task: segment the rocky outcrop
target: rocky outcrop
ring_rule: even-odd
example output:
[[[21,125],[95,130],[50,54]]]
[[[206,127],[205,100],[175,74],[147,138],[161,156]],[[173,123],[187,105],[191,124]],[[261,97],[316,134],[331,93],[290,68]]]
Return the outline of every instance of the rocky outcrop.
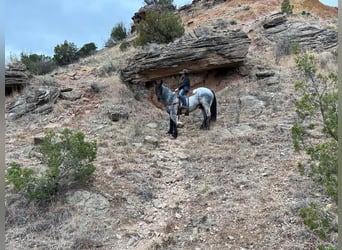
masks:
[[[27,71],[27,67],[23,64],[19,62],[15,62],[17,63],[13,63],[6,65],[5,74],[5,89],[6,95],[10,94],[14,91],[19,91],[21,90],[29,84],[29,75]]]
[[[286,22],[287,21],[287,17],[286,14],[281,13],[277,13],[275,14],[270,16],[265,19],[263,23],[263,27],[266,29],[271,28]]]
[[[53,105],[59,96],[61,91],[56,87],[48,86],[42,86],[40,87],[34,87],[26,88],[24,94],[20,95],[14,100],[7,105],[6,110],[10,119],[16,119],[28,113],[34,113],[45,114],[51,112],[53,109]]]
[[[231,29],[227,28],[227,24],[222,21],[210,26],[196,28],[179,39],[167,45],[163,46],[155,44],[150,45],[130,59],[126,68],[121,71],[121,77],[124,82],[135,83],[143,83],[170,76],[175,75],[185,67],[193,73],[204,72],[214,69],[234,67],[243,64],[250,44],[250,40],[245,32],[238,29]]]
[[[337,46],[338,38],[337,32],[334,30],[324,26],[318,23],[302,22],[298,21],[288,21],[284,15],[279,13],[267,18],[266,18],[263,24],[264,30],[263,34],[270,40],[274,42],[282,42],[287,41],[291,44],[295,44],[299,45],[299,48],[306,49],[310,49],[320,51],[326,50]]]

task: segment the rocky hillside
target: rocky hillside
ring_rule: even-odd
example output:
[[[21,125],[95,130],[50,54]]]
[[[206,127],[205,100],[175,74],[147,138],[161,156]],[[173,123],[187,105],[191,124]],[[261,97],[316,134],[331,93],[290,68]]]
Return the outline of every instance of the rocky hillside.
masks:
[[[298,214],[300,208],[314,201],[325,201],[331,210],[337,209],[312,180],[299,174],[296,164],[306,156],[293,152],[290,129],[296,118],[293,102],[296,97],[292,84],[301,77],[295,66],[293,55],[285,55],[282,49],[287,43],[289,37],[304,50],[311,50],[320,59],[322,72],[337,71],[336,59],[332,53],[337,47],[337,11],[316,1],[295,1],[295,14],[291,16],[278,15],[281,0],[265,1],[232,0],[228,1],[193,1],[193,5],[182,7],[179,11],[187,31],[186,36],[169,45],[153,47],[149,52],[131,47],[123,53],[118,47],[103,50],[75,64],[60,68],[49,75],[31,78],[30,87],[23,92],[6,97],[6,165],[13,161],[39,169],[40,163],[32,160],[28,155],[35,149],[34,140],[43,136],[47,129],[61,130],[66,127],[84,132],[87,140],[96,140],[99,146],[94,177],[88,185],[75,188],[60,196],[49,207],[39,207],[16,194],[9,188],[6,194],[6,245],[8,249],[257,249],[315,249],[324,242],[305,226]],[[190,67],[193,86],[207,86],[216,91],[219,117],[208,132],[199,129],[202,119],[201,110],[196,110],[188,116],[180,117],[179,137],[175,140],[166,134],[169,124],[167,114],[156,101],[151,81],[164,78],[172,87],[178,82],[178,68]],[[239,46],[239,62],[227,64],[227,60],[236,54],[237,45],[229,49],[225,42],[215,44],[223,49],[226,59],[213,64],[208,58],[218,58],[219,53],[204,51],[199,57],[195,46],[187,47],[200,63],[195,63],[178,54],[173,70],[154,52],[159,51],[165,57],[175,54],[173,47],[191,39],[195,43],[200,37],[207,48],[211,46],[206,37],[197,30],[218,31],[215,36],[220,42],[222,31],[230,39],[238,32],[247,42],[246,53]],[[326,241],[336,245],[337,233]]]

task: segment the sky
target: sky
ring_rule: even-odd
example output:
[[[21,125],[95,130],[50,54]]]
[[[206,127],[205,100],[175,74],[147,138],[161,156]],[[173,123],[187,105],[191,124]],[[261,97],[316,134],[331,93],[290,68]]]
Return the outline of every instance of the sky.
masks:
[[[53,56],[55,46],[61,44],[66,40],[74,43],[79,49],[86,43],[94,42],[99,49],[103,48],[110,35],[112,28],[122,21],[129,32],[130,30],[133,15],[145,4],[143,0],[42,0],[5,0],[5,58],[6,64],[12,57],[20,59],[20,53],[23,52],[27,54],[43,54],[49,56]],[[173,0],[174,4],[178,8],[186,4],[190,4],[193,0]],[[338,0],[321,0],[324,4],[332,6],[338,6]]]

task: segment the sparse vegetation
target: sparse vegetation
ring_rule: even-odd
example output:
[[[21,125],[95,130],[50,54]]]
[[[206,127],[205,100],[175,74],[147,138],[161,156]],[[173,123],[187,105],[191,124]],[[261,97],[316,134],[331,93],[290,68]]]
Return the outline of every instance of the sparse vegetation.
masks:
[[[282,4],[281,5],[281,11],[282,13],[291,14],[293,13],[293,5],[290,4],[290,0],[283,0]]]
[[[34,83],[35,81],[38,85],[47,86],[54,86],[58,87],[59,85],[59,84],[56,79],[52,77],[49,75],[39,75],[41,76],[36,76],[34,79]]]
[[[127,37],[128,33],[125,27],[123,22],[119,22],[119,23],[115,25],[112,29],[109,39],[106,41],[105,46],[109,48],[115,46],[119,42],[123,40]]]
[[[157,11],[147,11],[145,19],[139,23],[136,27],[137,37],[135,41],[135,45],[142,46],[148,43],[154,43],[163,44],[168,43],[173,41],[184,34],[184,27],[183,27],[179,17],[171,12],[166,10],[161,12]]]
[[[123,23],[124,22],[121,22],[114,26],[111,32],[110,39],[111,39],[116,42],[121,41],[127,37],[127,31]]]
[[[294,147],[296,151],[304,150],[310,158],[306,163],[300,163],[299,168],[300,172],[309,176],[323,187],[326,193],[332,197],[335,202],[337,202],[337,193],[338,181],[337,176],[338,166],[337,162],[338,142],[338,114],[337,105],[338,101],[337,82],[337,76],[334,72],[327,75],[318,74],[316,65],[318,62],[312,54],[305,54],[296,58],[297,67],[300,69],[304,77],[302,81],[296,83],[295,88],[300,97],[295,103],[298,120],[292,128],[292,135]],[[315,204],[311,204],[309,208],[303,208],[300,214],[309,228],[319,235],[323,239],[328,238],[328,232],[336,230],[335,225],[326,219],[320,216],[323,212]],[[333,217],[338,215],[332,214]]]
[[[91,55],[96,52],[97,46],[92,42],[93,43],[88,43],[83,45],[82,48],[77,51],[77,56],[81,58],[81,57],[85,57]]]
[[[312,202],[308,207],[301,208],[300,211],[300,216],[303,218],[304,222],[314,233],[318,235],[321,239],[326,240],[328,236],[330,231],[333,230],[337,231],[337,227],[332,227],[332,219],[333,215],[329,214],[330,213],[324,211],[323,209],[318,207],[318,205]]]
[[[53,59],[57,64],[61,66],[63,65],[67,65],[74,62],[78,60],[78,53],[77,55],[78,50],[77,46],[73,43],[65,40],[64,43],[59,45],[55,46],[54,50],[54,54]]]
[[[145,4],[148,5],[158,5],[156,4],[163,5],[173,5],[173,0],[144,0]]]
[[[95,166],[91,163],[96,159],[97,149],[96,142],[88,142],[84,141],[84,134],[81,132],[74,132],[65,128],[62,132],[57,134],[53,130],[48,131],[43,139],[37,153],[33,153],[32,156],[40,160],[46,167],[44,171],[38,172],[28,167],[23,167],[19,164],[15,162],[11,163],[6,175],[6,180],[8,184],[13,184],[15,192],[21,192],[26,198],[40,202],[51,201],[54,196],[66,187],[76,182],[77,183],[88,181],[95,170]]]
[[[32,73],[37,75],[41,75],[46,74],[54,70],[57,66],[56,64],[51,57],[45,55],[31,54],[27,54],[22,52],[20,55],[20,61],[24,64],[25,64],[28,70]]]
[[[111,75],[112,73],[116,71],[116,67],[113,63],[112,61],[106,61],[100,65],[97,71],[99,76],[102,77]]]
[[[121,43],[119,47],[121,51],[126,51],[127,49],[130,45],[129,43],[124,41],[124,42]]]
[[[292,54],[298,54],[300,51],[300,47],[298,43],[292,41],[291,38],[292,37],[284,37],[276,44],[275,51],[275,60],[276,64],[279,64],[281,58]]]

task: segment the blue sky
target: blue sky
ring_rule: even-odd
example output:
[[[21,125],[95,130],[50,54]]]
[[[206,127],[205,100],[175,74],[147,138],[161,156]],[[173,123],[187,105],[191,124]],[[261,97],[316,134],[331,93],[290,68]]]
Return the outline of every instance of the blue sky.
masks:
[[[94,42],[99,49],[103,47],[110,35],[111,29],[120,22],[123,22],[129,31],[132,22],[131,18],[144,4],[144,0],[38,0],[5,0],[5,50],[6,62],[8,62],[10,55],[19,57],[20,52],[41,54],[53,56],[55,46],[64,42],[64,40],[75,43],[78,48],[89,42]],[[178,7],[191,3],[193,0],[174,0],[174,4]],[[324,3],[331,6],[338,6],[338,0],[320,0]]]

